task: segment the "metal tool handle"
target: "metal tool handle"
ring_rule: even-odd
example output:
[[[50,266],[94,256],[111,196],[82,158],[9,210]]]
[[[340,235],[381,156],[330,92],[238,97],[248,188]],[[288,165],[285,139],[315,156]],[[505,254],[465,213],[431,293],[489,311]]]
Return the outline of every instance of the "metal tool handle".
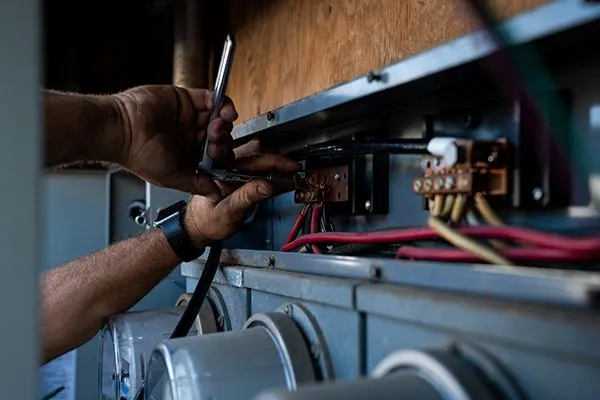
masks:
[[[223,104],[227,87],[236,47],[235,41],[233,36],[230,33],[226,38],[215,82],[212,107],[209,123],[218,117]],[[202,157],[199,163],[198,168],[208,173],[212,170],[213,161],[208,154],[208,131],[204,140],[202,152]]]

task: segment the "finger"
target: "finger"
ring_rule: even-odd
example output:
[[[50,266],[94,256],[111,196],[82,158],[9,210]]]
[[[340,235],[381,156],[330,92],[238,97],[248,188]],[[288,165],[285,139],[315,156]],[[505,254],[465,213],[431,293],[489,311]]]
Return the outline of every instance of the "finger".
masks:
[[[229,121],[226,121],[218,117],[209,124],[207,129],[209,133],[209,137],[211,141],[219,141],[227,137],[231,137],[231,132],[233,128],[233,123]]]
[[[222,118],[227,121],[232,122],[238,118],[238,114],[236,109],[231,98],[227,96],[224,96],[223,101],[219,115]],[[202,109],[212,110],[213,104],[213,100],[214,92],[208,91],[204,93],[204,104],[201,104]]]
[[[217,143],[209,142],[208,147],[208,153],[211,158],[219,163],[221,167],[225,167],[234,163],[235,157],[231,146],[226,144],[221,144]]]
[[[214,180],[206,175],[195,173],[184,180],[183,180],[181,185],[179,185],[178,189],[194,195],[199,195],[208,198],[211,202],[216,203],[222,198],[221,191],[218,185],[214,181]]]
[[[232,123],[218,119],[213,122],[219,132],[213,132],[209,135],[208,148],[208,153],[210,157],[216,160],[223,165],[229,165],[234,161],[235,157],[233,150],[233,139],[230,134]],[[220,121],[222,124],[216,123]]]
[[[212,99],[212,93],[207,89],[193,89],[185,88],[189,94],[191,99],[194,106],[197,111],[203,111],[210,110],[212,105],[211,103]]]
[[[225,198],[219,203],[219,207],[223,207],[224,213],[231,221],[242,223],[246,217],[248,212],[257,204],[273,196],[275,192],[274,188],[269,182],[261,180],[256,180],[248,183],[237,189],[229,196]]]
[[[225,96],[224,102],[219,114],[220,117],[229,122],[233,122],[238,119],[239,115],[236,109],[232,99],[227,96]]]
[[[208,111],[212,110],[213,92],[206,89],[186,89],[188,92],[195,108],[199,113],[199,122],[202,126],[206,124],[206,119],[208,118],[207,113],[203,113],[202,111]],[[220,111],[219,116],[229,122],[235,121],[239,116],[231,98],[227,96],[224,96],[223,104]]]
[[[282,155],[276,154],[266,154],[262,155],[253,155],[237,159],[234,164],[236,169],[243,171],[261,172],[276,171],[282,173],[292,173],[297,171],[297,163]]]
[[[263,142],[258,139],[254,139],[249,142],[242,145],[234,149],[235,154],[237,158],[241,158],[249,156],[255,154],[265,153],[263,145]]]

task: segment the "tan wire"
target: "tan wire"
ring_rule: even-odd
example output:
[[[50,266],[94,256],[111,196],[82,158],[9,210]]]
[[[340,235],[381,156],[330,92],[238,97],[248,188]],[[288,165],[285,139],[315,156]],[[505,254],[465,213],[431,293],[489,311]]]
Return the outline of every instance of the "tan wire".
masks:
[[[431,214],[436,217],[440,215],[443,209],[444,201],[444,196],[440,195],[435,195],[433,203],[433,210]]]
[[[458,196],[457,194],[451,213],[451,221],[456,224],[460,223],[461,220],[463,216],[463,214],[467,200],[467,196],[463,194],[459,194]]]
[[[504,226],[505,224],[501,219],[495,212],[489,203],[481,193],[477,193],[475,196],[475,203],[476,207],[483,218],[488,224],[495,226]]]
[[[490,248],[479,243],[463,235],[454,229],[448,226],[439,219],[433,216],[428,219],[428,226],[440,235],[439,236],[457,247],[465,250],[493,264],[507,266],[514,265],[510,261]]]
[[[441,217],[445,220],[449,217],[453,208],[455,201],[455,196],[453,195],[446,195],[444,201],[443,208],[440,214],[440,218]]]
[[[433,199],[429,198],[428,197],[427,202],[428,208],[430,213],[433,214],[434,210],[434,204],[435,204]]]

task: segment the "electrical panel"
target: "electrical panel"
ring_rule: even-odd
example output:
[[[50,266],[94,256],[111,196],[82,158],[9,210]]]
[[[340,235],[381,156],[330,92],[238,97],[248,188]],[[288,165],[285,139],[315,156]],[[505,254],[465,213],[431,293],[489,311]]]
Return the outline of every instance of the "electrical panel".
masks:
[[[599,197],[594,178],[600,165],[588,156],[600,150],[592,134],[600,96],[599,57],[589,50],[599,45],[600,7],[580,1],[553,2],[509,20],[501,27],[513,35],[511,44],[494,30],[481,31],[256,117],[233,128],[238,146],[258,138],[301,164],[291,189],[257,208],[239,233],[225,241],[208,299],[213,330],[171,340],[164,335],[175,322],[163,323],[144,350],[127,350],[136,356],[125,358],[120,331],[108,327],[105,348],[119,348],[119,354],[108,356],[101,380],[112,396],[122,394],[125,381],[130,391],[143,383],[147,399],[250,399],[265,400],[406,398],[417,399],[596,399],[600,390],[600,367],[598,297],[600,290],[600,240]],[[145,202],[133,198],[128,213],[139,222],[151,218],[154,209],[170,203],[174,193],[149,185]],[[196,262],[182,265],[188,293],[194,292],[211,262],[208,252]]]

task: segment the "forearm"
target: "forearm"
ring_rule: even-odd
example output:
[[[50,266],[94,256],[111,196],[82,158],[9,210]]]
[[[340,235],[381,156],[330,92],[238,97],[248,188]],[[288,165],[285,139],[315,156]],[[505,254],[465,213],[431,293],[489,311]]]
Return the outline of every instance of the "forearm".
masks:
[[[94,161],[119,162],[119,156],[124,146],[126,147],[123,122],[119,105],[113,95],[101,96],[67,93],[45,90],[44,95],[45,130],[45,165],[49,167],[73,163],[81,161]]]
[[[153,230],[142,235],[116,244],[108,248],[50,271],[42,277],[44,363],[84,343],[95,335],[106,318],[111,315],[127,311],[132,306],[168,274],[179,262],[160,230]]]

